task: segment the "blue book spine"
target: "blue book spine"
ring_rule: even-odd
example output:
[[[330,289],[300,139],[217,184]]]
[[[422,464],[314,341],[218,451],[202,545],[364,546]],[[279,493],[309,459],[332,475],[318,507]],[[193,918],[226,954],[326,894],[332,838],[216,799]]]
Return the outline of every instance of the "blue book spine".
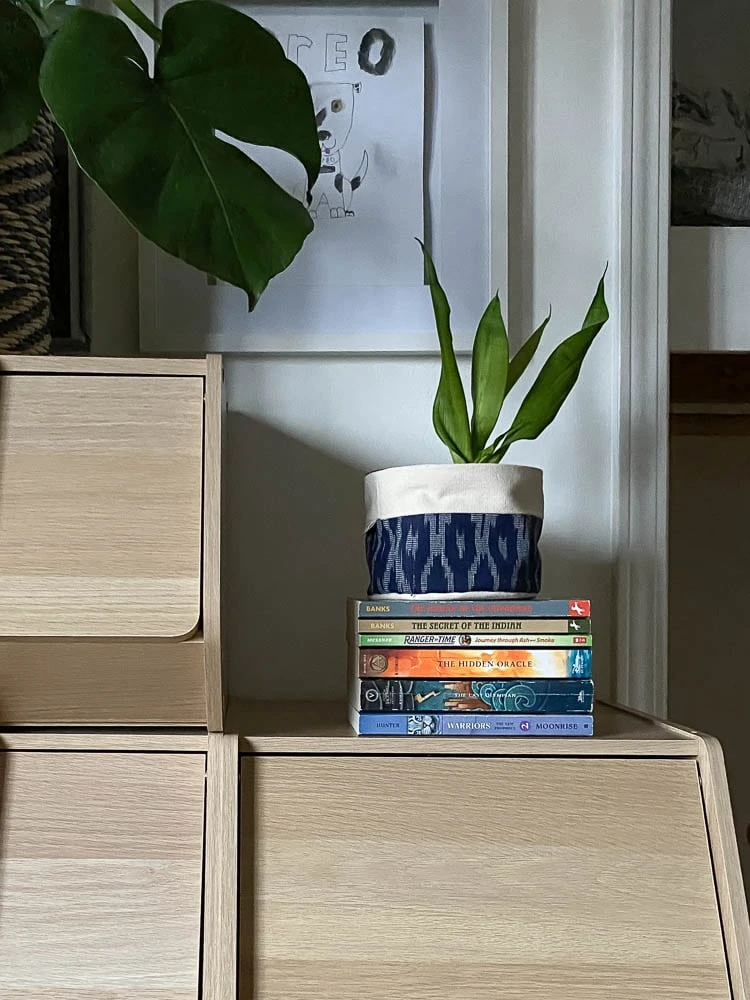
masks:
[[[351,723],[358,735],[415,736],[509,736],[534,737],[585,737],[593,735],[593,715],[535,715],[464,713],[430,714],[361,713],[353,709],[351,713]]]
[[[593,711],[594,689],[593,680],[541,679],[516,680],[496,679],[443,680],[396,678],[357,678],[355,707],[363,712],[392,712],[404,714],[418,714],[440,712],[464,713],[497,712],[512,714],[589,714]]]
[[[590,601],[581,599],[575,600],[548,600],[504,601],[492,599],[472,599],[452,601],[434,600],[373,598],[366,600],[353,601],[354,618],[392,618],[469,617],[560,618],[588,618],[590,614]]]

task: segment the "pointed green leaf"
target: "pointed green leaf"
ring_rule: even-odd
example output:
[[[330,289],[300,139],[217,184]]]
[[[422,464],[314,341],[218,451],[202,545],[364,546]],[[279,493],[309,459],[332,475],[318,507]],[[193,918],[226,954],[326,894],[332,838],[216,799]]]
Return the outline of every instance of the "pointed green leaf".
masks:
[[[585,318],[581,330],[566,339],[551,353],[521,405],[510,429],[499,441],[499,446],[492,461],[501,461],[511,444],[521,439],[536,439],[556,416],[565,400],[577,381],[584,358],[594,339],[609,317],[604,290],[604,277],[603,275]]]
[[[43,54],[43,44],[37,28],[29,15],[9,0],[0,0],[0,155],[14,148],[28,138],[32,131],[41,107],[41,99],[38,82],[39,69]]]
[[[472,357],[471,388],[473,407],[471,430],[473,456],[478,456],[484,447],[497,422],[505,397],[508,374],[509,356],[508,338],[502,315],[499,297],[495,295],[481,318],[474,341]]]
[[[179,58],[173,34],[183,38],[183,17],[204,39],[209,63],[222,33],[212,26],[216,16],[227,31],[226,9],[205,0],[189,0],[169,10],[164,22],[163,43],[156,55],[155,78],[149,76],[146,56],[125,24],[114,17],[79,8],[72,10],[46,51],[40,78],[42,93],[82,167],[145,237],[193,266],[246,290],[252,307],[270,279],[289,265],[313,226],[305,207],[285,192],[258,164],[232,145],[217,138],[213,131],[231,125],[236,133],[273,136],[273,127],[253,133],[257,118],[265,113],[248,99],[258,75],[254,61],[259,37],[253,22],[239,11],[232,11],[231,33],[223,43],[242,48],[246,61],[246,85],[238,91],[228,87],[223,102],[232,105],[231,116],[216,109],[194,92],[200,89],[197,73],[187,82],[191,64]],[[262,71],[284,91],[291,74],[296,80],[298,72],[275,41],[276,59],[263,58]],[[289,136],[302,135],[307,114],[314,122],[310,105],[289,107],[285,121]],[[275,104],[267,112],[269,118],[280,113]],[[295,139],[289,152],[299,152]],[[201,46],[192,50],[198,60]],[[308,154],[308,170],[314,165]]]
[[[525,372],[534,356],[545,329],[551,318],[551,306],[547,316],[511,359],[509,367],[507,386],[507,393],[512,389]]]
[[[450,324],[450,308],[446,295],[439,282],[431,256],[422,242],[418,240],[424,255],[441,355],[441,374],[433,406],[433,424],[437,434],[451,452],[454,461],[470,462],[472,458],[471,436],[465,396],[455,355]]]

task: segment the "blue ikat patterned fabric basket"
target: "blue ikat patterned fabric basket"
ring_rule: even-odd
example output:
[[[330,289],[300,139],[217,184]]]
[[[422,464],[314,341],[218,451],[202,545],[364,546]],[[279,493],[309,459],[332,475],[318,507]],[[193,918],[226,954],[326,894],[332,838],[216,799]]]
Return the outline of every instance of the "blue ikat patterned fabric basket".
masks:
[[[368,594],[447,594],[488,592],[516,596],[535,596],[541,588],[541,558],[538,545],[542,528],[542,518],[534,515],[514,513],[440,513],[436,514],[415,514],[376,520],[365,534],[365,548],[370,577]]]

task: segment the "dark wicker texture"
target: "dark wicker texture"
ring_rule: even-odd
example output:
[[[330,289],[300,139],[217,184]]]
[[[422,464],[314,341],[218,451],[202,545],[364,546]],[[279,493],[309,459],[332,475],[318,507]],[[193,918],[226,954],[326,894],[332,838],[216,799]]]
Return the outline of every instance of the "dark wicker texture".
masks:
[[[50,348],[50,292],[49,288],[51,223],[50,207],[53,172],[53,125],[46,109],[40,116],[33,132],[27,141],[0,158],[0,353],[46,354]]]

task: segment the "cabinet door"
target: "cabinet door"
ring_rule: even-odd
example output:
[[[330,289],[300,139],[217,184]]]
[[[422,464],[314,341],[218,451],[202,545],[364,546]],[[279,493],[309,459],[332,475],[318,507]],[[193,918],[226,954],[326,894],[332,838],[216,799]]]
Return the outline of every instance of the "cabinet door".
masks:
[[[200,611],[203,408],[204,381],[201,377],[15,374],[3,376],[0,392],[0,636],[54,636],[179,638],[189,634],[197,627]]]
[[[205,754],[74,753],[10,751],[0,754],[0,996],[5,1000],[198,1000]]]
[[[721,931],[695,762],[683,760],[309,756],[243,758],[241,835],[240,1000],[406,1000],[445,997],[455,1000],[613,1000],[729,1000],[729,992]]]

